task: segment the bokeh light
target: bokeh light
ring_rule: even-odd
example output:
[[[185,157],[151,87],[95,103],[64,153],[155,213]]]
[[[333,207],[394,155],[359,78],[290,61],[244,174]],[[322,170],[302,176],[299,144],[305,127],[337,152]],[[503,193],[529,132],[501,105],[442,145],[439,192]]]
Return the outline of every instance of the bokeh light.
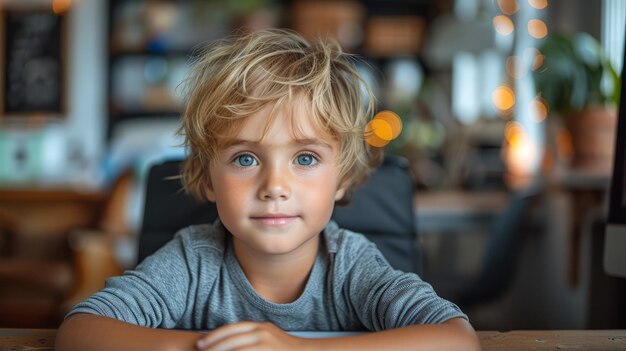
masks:
[[[532,70],[534,71],[538,69],[538,68],[542,66],[544,59],[544,55],[542,54],[538,51],[538,53],[535,57],[535,59],[531,67]]]
[[[383,120],[379,119],[374,119],[370,122],[370,126],[374,134],[380,139],[389,141],[393,139],[393,131],[391,125],[387,122]]]
[[[495,29],[498,33],[504,36],[506,36],[510,34],[514,31],[514,25],[512,21],[509,17],[502,15],[498,15],[493,18],[492,22]]]
[[[512,15],[516,13],[518,11],[519,7],[516,0],[497,0],[498,7],[500,8],[501,12],[507,15]]]
[[[515,95],[513,91],[510,87],[506,86],[498,86],[494,91],[492,95],[492,99],[494,106],[500,110],[505,111],[511,109],[515,104]]]
[[[523,132],[523,128],[521,124],[518,122],[512,121],[507,123],[505,126],[505,130],[504,134],[505,138],[509,143],[513,144],[519,141],[518,140],[518,139]]]
[[[531,108],[536,111],[535,117],[534,120],[535,122],[539,123],[543,121],[547,118],[548,111],[548,107],[546,103],[541,97],[537,96],[536,98],[531,101]]]
[[[365,133],[366,137],[366,141],[372,146],[377,147],[383,147],[388,144],[391,140],[386,140],[379,138],[375,132],[375,128],[372,124],[372,122],[371,122],[367,125]]]
[[[548,35],[548,29],[546,24],[542,20],[536,19],[531,19],[528,23],[528,31],[531,36],[537,39],[541,39]]]
[[[523,126],[517,122],[508,122],[505,127],[505,141],[503,149],[503,159],[507,167],[508,172],[515,175],[525,175],[529,174],[529,165],[533,164],[537,157],[537,146],[527,134]]]
[[[374,118],[374,120],[381,120],[387,122],[391,128],[392,132],[391,140],[398,137],[402,130],[402,122],[399,116],[395,113],[391,111],[387,111],[382,111],[377,114]]]
[[[537,9],[543,9],[547,7],[548,5],[548,0],[528,0],[529,5]]]
[[[533,47],[530,47],[525,49],[523,53],[524,61],[525,62],[532,62],[531,65],[531,70],[534,71],[538,69],[543,64],[544,56],[539,50]]]
[[[375,147],[382,147],[388,144],[392,140],[396,138],[400,135],[402,128],[402,122],[399,116],[395,113],[391,111],[380,111],[368,124],[365,131],[366,141],[371,145]]]
[[[506,70],[508,75],[514,78],[519,79],[523,78],[527,74],[526,66],[521,59],[517,56],[509,56],[506,61]]]
[[[70,0],[53,0],[52,3],[52,9],[55,14],[61,14],[69,10],[72,1]]]

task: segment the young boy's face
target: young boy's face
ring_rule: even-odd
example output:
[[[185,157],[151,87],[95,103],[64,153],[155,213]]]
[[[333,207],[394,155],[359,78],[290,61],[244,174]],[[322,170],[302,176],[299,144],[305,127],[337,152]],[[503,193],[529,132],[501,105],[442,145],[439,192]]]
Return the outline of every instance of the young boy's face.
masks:
[[[338,162],[339,142],[316,131],[310,123],[309,113],[304,107],[309,101],[296,100],[294,108],[281,109],[267,129],[267,123],[271,105],[246,119],[231,144],[221,150],[218,157],[210,166],[211,184],[207,190],[208,200],[215,201],[222,224],[233,234],[236,246],[242,244],[245,249],[258,253],[275,255],[293,253],[310,248],[317,248],[317,236],[330,219],[335,201],[342,197],[345,189],[339,185]],[[292,120],[303,135],[297,138],[293,136]],[[295,112],[294,119],[286,113]]]

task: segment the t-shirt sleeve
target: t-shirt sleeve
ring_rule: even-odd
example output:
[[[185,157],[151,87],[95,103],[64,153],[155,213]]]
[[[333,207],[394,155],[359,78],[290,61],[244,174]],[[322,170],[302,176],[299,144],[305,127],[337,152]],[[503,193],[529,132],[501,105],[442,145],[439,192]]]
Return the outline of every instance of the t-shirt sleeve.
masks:
[[[109,317],[122,321],[146,327],[174,328],[184,312],[191,279],[189,256],[191,255],[189,245],[185,245],[183,236],[179,234],[155,253],[147,258],[133,270],[126,271],[122,276],[110,278],[106,281],[104,288],[76,306],[67,314],[66,318],[77,313],[85,313]]]
[[[403,272],[392,268],[375,245],[363,238],[359,245],[350,245],[355,252],[348,256],[353,256],[353,263],[346,272],[343,288],[344,298],[349,301],[348,306],[351,311],[367,329],[377,331],[419,324],[438,324],[457,317],[468,319],[466,315],[454,304],[438,296],[430,284],[426,283],[416,274]]]

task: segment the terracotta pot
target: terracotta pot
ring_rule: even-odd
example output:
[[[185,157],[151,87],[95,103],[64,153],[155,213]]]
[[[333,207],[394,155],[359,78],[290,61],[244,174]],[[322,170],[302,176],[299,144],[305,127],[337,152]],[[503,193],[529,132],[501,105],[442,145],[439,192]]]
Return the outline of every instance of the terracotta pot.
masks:
[[[617,112],[615,107],[596,106],[598,107],[590,107],[580,112],[574,113],[565,117],[565,123],[571,134],[573,150],[574,154],[573,159],[574,165],[594,165],[611,164],[614,152],[617,121]]]

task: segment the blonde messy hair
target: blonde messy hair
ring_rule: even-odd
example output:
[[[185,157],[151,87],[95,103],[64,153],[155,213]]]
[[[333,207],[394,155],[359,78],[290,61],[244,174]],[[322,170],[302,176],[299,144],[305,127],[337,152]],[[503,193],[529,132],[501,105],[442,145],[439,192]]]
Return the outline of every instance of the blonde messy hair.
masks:
[[[185,82],[187,100],[179,133],[184,136],[188,156],[183,165],[181,174],[185,190],[200,200],[206,200],[204,190],[206,185],[210,184],[209,165],[216,157],[221,147],[233,137],[245,118],[259,111],[269,104],[273,104],[272,117],[275,110],[301,96],[311,103],[308,107],[312,125],[320,131],[339,141],[339,176],[342,183],[349,184],[342,203],[347,203],[353,189],[366,180],[372,168],[380,162],[381,154],[367,145],[364,136],[364,129],[373,112],[374,99],[371,92],[338,44],[331,40],[320,41],[312,45],[292,30],[270,29],[242,36],[235,36],[211,45],[199,56]],[[361,86],[369,97],[366,108],[362,97]],[[301,117],[291,114],[292,119]]]

